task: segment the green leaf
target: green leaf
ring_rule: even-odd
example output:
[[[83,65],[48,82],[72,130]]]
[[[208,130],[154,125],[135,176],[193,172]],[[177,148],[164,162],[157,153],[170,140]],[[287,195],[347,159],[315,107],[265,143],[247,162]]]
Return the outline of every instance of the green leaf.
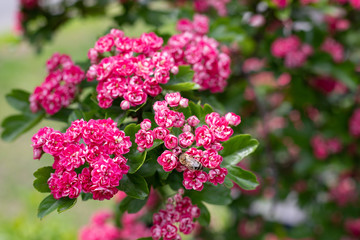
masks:
[[[75,205],[76,201],[76,199],[65,198],[57,199],[54,198],[53,195],[50,194],[45,198],[43,200],[40,204],[38,208],[38,217],[41,219],[50,213],[57,209],[58,209],[59,214],[60,213],[70,208]]]
[[[91,193],[86,193],[82,192],[81,195],[82,201],[86,201],[92,199],[93,199],[93,194]]]
[[[133,123],[125,127],[124,131],[126,135],[126,136],[130,136],[130,139],[132,143],[132,145],[129,153],[125,154],[125,156],[128,160],[127,164],[130,166],[129,173],[135,173],[143,164],[145,160],[147,151],[140,153],[137,149],[137,145],[135,142],[135,135],[139,130],[141,125],[137,125]]]
[[[231,189],[234,185],[230,178],[227,176],[225,178],[224,184],[227,188]]]
[[[82,119],[87,120],[85,115],[82,111],[78,110],[74,110],[69,116],[68,119],[68,123],[70,124],[75,121],[78,120]]]
[[[222,185],[219,185],[215,186],[211,184],[204,184],[204,189],[201,191],[196,191],[194,190],[189,192],[188,195],[196,204],[202,201],[212,204],[217,205],[226,205],[231,203],[232,199],[230,195],[230,189],[229,189]]]
[[[145,199],[148,195],[149,193],[149,189],[146,180],[141,176],[137,174],[128,174],[123,176],[119,183],[118,189],[125,192],[128,196],[138,199]]]
[[[8,117],[2,122],[2,126],[4,129],[1,136],[3,140],[8,141],[12,141],[14,140],[22,134],[29,130],[33,127],[43,119],[45,115],[45,113],[41,111],[42,112],[34,113],[36,114],[26,113],[18,115],[13,115]]]
[[[166,90],[181,91],[187,91],[196,90],[200,89],[200,85],[197,84],[192,82],[187,82],[183,83],[171,84],[162,85],[162,88]]]
[[[210,223],[210,217],[211,219],[210,213],[206,206],[203,203],[199,202],[196,204],[200,209],[200,217],[198,219],[198,223],[199,221],[200,225],[204,226],[208,226]]]
[[[188,82],[191,83],[194,75],[194,71],[192,70],[190,66],[179,66],[179,72],[175,75],[176,74],[171,74],[169,83],[172,84],[184,83]]]
[[[121,212],[123,213],[126,211],[129,213],[136,213],[141,210],[144,205],[146,204],[147,200],[147,198],[143,199],[138,199],[127,196],[127,197],[122,200],[119,206]]]
[[[222,144],[224,148],[220,153],[220,155],[224,157],[222,164],[222,166],[227,167],[231,165],[235,165],[240,162],[243,158],[249,155],[253,152],[255,151],[259,144],[257,140],[252,138],[250,135],[246,134],[241,134],[230,138],[230,139]]]
[[[151,237],[146,237],[137,239],[138,240],[153,240],[153,238]]]
[[[255,175],[254,174],[239,167],[235,166],[229,166],[228,168],[227,166],[228,174],[227,176],[242,188],[246,190],[254,190],[259,184]]]
[[[47,182],[50,177],[51,173],[52,173],[55,171],[51,166],[47,166],[39,169],[33,174],[36,178],[33,183],[34,188],[38,190],[39,192],[43,193],[50,192],[50,190]]]
[[[14,108],[22,112],[29,111],[29,100],[30,94],[27,92],[22,90],[14,89],[12,92],[6,95],[6,99],[9,104],[10,105]]]

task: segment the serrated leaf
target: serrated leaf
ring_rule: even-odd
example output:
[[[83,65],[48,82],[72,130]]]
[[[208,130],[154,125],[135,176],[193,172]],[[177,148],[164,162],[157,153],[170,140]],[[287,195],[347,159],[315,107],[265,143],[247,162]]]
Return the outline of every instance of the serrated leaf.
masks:
[[[65,198],[57,199],[54,198],[53,195],[49,194],[46,198],[43,199],[38,208],[38,212],[37,216],[41,219],[50,213],[57,209],[59,213],[64,211],[70,208],[75,205],[76,201],[76,199]]]
[[[229,189],[222,185],[219,185],[215,186],[211,184],[204,184],[204,189],[201,191],[197,191],[193,190],[188,193],[188,195],[196,204],[202,201],[212,204],[217,205],[226,205],[231,203],[232,199],[230,195],[230,189]]]
[[[242,188],[246,190],[254,190],[259,184],[255,175],[249,171],[247,171],[239,167],[235,166],[229,166],[228,168],[227,166],[228,174],[227,176]]]
[[[193,75],[194,77],[194,72],[191,68],[190,66],[179,66],[179,70],[177,74],[171,74],[169,84],[174,85],[172,84],[184,83],[189,82],[187,83],[192,83]]]
[[[14,140],[22,134],[28,131],[43,119],[45,115],[45,113],[41,111],[42,112],[34,113],[36,114],[26,113],[18,115],[14,115],[10,116],[3,120],[2,125],[4,129],[1,136],[3,140],[8,141],[12,141]]]
[[[250,135],[246,134],[241,134],[230,138],[230,139],[222,144],[224,148],[220,153],[220,155],[224,157],[223,161],[221,165],[225,167],[232,165],[236,165],[238,163],[244,158],[254,152],[259,144],[257,140],[252,138]]]
[[[146,203],[147,202],[147,198],[143,199],[138,199],[127,196],[121,202],[119,206],[120,211],[123,213],[126,211],[129,213],[136,213],[141,210]]]
[[[13,89],[10,93],[6,95],[6,99],[9,104],[10,105],[14,108],[22,112],[29,111],[29,104],[30,106],[29,99],[30,95],[28,92],[21,90],[17,89]]]
[[[138,199],[144,199],[148,196],[149,192],[149,189],[146,180],[142,176],[135,174],[128,174],[123,176],[119,183],[118,189],[125,192],[128,196]]]
[[[48,186],[47,182],[50,177],[51,173],[52,173],[55,171],[52,167],[48,166],[49,167],[44,167],[39,169],[33,174],[36,178],[33,183],[34,188],[40,192],[43,193],[50,192],[49,186]]]

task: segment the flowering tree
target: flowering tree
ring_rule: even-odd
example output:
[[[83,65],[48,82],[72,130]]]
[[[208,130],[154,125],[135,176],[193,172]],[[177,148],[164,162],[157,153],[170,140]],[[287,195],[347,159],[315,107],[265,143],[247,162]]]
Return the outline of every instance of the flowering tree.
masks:
[[[38,214],[40,218],[57,209],[59,213],[72,207],[78,198],[98,200],[115,199],[118,206],[117,211],[97,213],[88,225],[80,231],[79,239],[135,239],[149,237],[155,239],[180,239],[185,234],[191,234],[198,239],[357,239],[360,235],[358,171],[360,119],[358,76],[360,55],[358,49],[360,43],[358,34],[360,1],[354,0],[283,0],[251,1],[223,0],[169,1],[129,1],[59,1],[53,4],[34,0],[22,0],[18,27],[23,36],[39,48],[63,24],[75,13],[84,16],[105,12],[107,6],[121,5],[121,14],[112,17],[117,26],[98,39],[87,53],[88,59],[81,63],[74,63],[69,56],[56,52],[46,63],[48,74],[43,83],[31,93],[16,89],[7,95],[8,102],[22,113],[4,119],[2,138],[11,141],[45,119],[67,123],[67,128],[62,132],[44,126],[32,138],[35,159],[40,159],[44,153],[52,155],[55,161],[35,172],[34,186],[39,192],[50,193],[40,204]],[[215,230],[208,226],[210,219],[209,204],[223,205],[230,209],[232,219],[223,229]],[[154,27],[154,32],[144,33],[135,38],[127,37],[120,27],[141,20]],[[169,34],[159,30],[169,19],[177,23]],[[258,146],[258,141],[246,133],[250,133],[260,140],[259,149],[249,158]],[[44,17],[48,20],[38,23]]]

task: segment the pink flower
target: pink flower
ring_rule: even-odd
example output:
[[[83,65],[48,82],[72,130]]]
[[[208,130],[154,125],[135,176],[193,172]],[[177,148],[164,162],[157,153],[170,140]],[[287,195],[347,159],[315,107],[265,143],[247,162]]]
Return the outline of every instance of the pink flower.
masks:
[[[65,141],[64,143],[64,138],[62,133],[58,131],[52,131],[47,137],[46,142],[43,147],[44,152],[45,152],[51,155],[58,156],[64,149],[66,145]]]
[[[196,144],[198,146],[203,146],[206,148],[210,147],[210,146],[214,139],[214,137],[211,130],[207,127],[209,126],[204,125],[204,126],[199,127],[195,130],[195,134]]]
[[[349,120],[349,131],[352,136],[356,137],[360,137],[360,108],[357,109],[356,108],[352,115],[350,119]]]
[[[63,197],[76,198],[78,197],[81,191],[81,184],[79,180],[75,171],[68,172],[66,171],[64,172],[58,172],[52,173],[48,181],[49,189],[50,187],[51,193],[55,199],[59,199]]]
[[[110,51],[111,49],[114,45],[114,36],[109,34],[102,37],[100,37],[96,43],[94,48],[97,52],[102,53]]]
[[[294,35],[287,38],[279,38],[275,40],[272,44],[271,49],[271,51],[274,57],[281,58],[286,56],[288,54],[286,53],[292,52],[296,50],[300,47],[301,43],[300,39],[296,36],[295,37]]]
[[[195,136],[190,132],[185,132],[179,135],[179,145],[183,148],[187,148],[191,146],[195,140]]]
[[[149,130],[151,127],[151,121],[149,119],[145,119],[141,122],[140,127],[141,125],[141,129],[145,130]]]
[[[170,93],[165,95],[165,100],[166,100],[170,107],[174,107],[178,106],[181,99],[181,96],[179,92],[174,92],[176,93]]]
[[[170,131],[167,129],[162,127],[158,127],[154,129],[153,132],[155,138],[160,140],[164,140],[167,135],[168,135]]]
[[[200,120],[194,115],[192,116],[191,116],[187,119],[187,123],[188,122],[190,126],[194,127],[198,125],[200,122]]]
[[[273,3],[279,8],[285,8],[288,4],[288,0],[272,0]]]
[[[315,157],[321,160],[323,160],[327,158],[328,156],[328,152],[327,145],[324,138],[318,134],[311,139],[311,144],[313,148],[313,150]]]
[[[178,21],[176,26],[176,30],[180,31],[181,32],[191,31],[193,30],[193,26],[192,22],[188,19],[181,19],[179,20]]]
[[[203,166],[211,169],[219,167],[223,159],[221,155],[219,155],[217,151],[213,149],[209,149],[205,151],[204,152],[202,158],[202,162]]]
[[[180,106],[184,108],[188,107],[188,102],[189,100],[185,98],[181,98],[181,99],[179,103]]]
[[[183,179],[183,184],[186,189],[193,189],[197,191],[201,191],[203,188],[204,187],[203,184],[204,183],[208,180],[208,176],[206,172],[202,171],[191,171],[187,169],[187,170],[184,171],[183,175],[184,181]]]
[[[166,148],[171,149],[176,148],[174,147],[178,146],[178,138],[175,136],[171,134],[169,134],[165,137],[164,142],[164,144]]]
[[[321,50],[331,55],[333,59],[336,63],[340,63],[344,61],[345,58],[344,53],[344,49],[342,45],[342,44],[331,38],[326,38],[321,47]]]
[[[163,167],[164,171],[168,171],[167,172],[171,171],[175,168],[176,168],[178,161],[178,159],[176,155],[170,151],[168,150],[166,150],[158,157],[157,162]]]
[[[225,178],[228,173],[227,169],[225,168],[218,167],[214,169],[212,169],[210,170],[208,175],[209,179],[208,181],[214,184],[214,185],[221,184],[224,182]]]
[[[123,100],[120,105],[121,109],[124,110],[128,110],[130,107],[130,102],[125,100]]]
[[[149,148],[153,146],[154,138],[153,132],[151,130],[147,131],[143,129],[140,129],[135,135],[135,142],[136,142],[138,146],[138,150],[141,152],[147,148]]]
[[[226,121],[230,124],[228,125],[236,126],[240,124],[241,122],[241,118],[240,116],[235,114],[231,112],[230,112],[226,114],[225,117]]]

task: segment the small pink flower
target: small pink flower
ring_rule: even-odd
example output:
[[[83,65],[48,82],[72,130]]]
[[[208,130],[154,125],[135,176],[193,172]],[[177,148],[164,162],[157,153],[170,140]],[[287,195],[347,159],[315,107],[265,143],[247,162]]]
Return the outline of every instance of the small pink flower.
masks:
[[[170,131],[167,129],[162,127],[158,127],[154,129],[153,132],[155,138],[160,140],[164,140],[169,133]]]
[[[223,159],[221,155],[219,155],[217,151],[213,149],[209,149],[205,151],[204,152],[202,158],[202,164],[206,167],[211,169],[216,168],[220,165]]]
[[[130,107],[130,102],[125,100],[123,100],[120,105],[121,109],[124,110],[128,110]]]
[[[149,119],[145,119],[140,123],[141,129],[145,130],[149,130],[151,127],[151,121]]]
[[[171,149],[176,148],[174,147],[178,146],[178,138],[175,136],[171,134],[169,134],[165,137],[164,142],[164,144],[166,148]]]
[[[182,129],[184,133],[185,132],[191,132],[191,130],[192,130],[190,125],[189,124],[185,124]]]
[[[181,99],[181,96],[179,92],[174,92],[176,93],[170,93],[165,95],[165,99],[167,103],[168,103],[170,107],[174,107],[178,106]]]
[[[181,19],[179,20],[178,21],[176,26],[176,30],[180,31],[181,32],[191,31],[193,30],[193,26],[192,22],[188,19]]]
[[[195,140],[195,136],[190,132],[185,132],[179,135],[179,145],[183,148],[187,148],[191,146]]]
[[[140,129],[135,135],[135,141],[140,149],[144,149],[149,148],[153,146],[154,138],[153,132],[151,130],[147,131],[143,129]]]
[[[235,114],[231,112],[230,112],[226,114],[225,117],[226,121],[228,121],[229,125],[237,126],[238,125],[241,123],[241,118],[240,116]]]
[[[178,161],[178,159],[176,155],[170,151],[168,150],[166,150],[158,157],[157,162],[163,167],[164,171],[168,171],[167,172],[171,171],[175,168],[176,168]]]
[[[202,171],[195,171],[185,170],[183,174],[183,179],[184,177],[183,184],[186,189],[193,189],[197,191],[201,191],[202,190],[204,186],[203,183],[204,183],[208,180],[208,176],[206,172]]]
[[[199,127],[195,130],[195,134],[196,144],[198,146],[203,146],[206,148],[210,147],[214,139],[214,137],[211,130],[207,127],[209,126],[204,125],[204,126]]]
[[[190,116],[187,120],[188,124],[193,127],[196,127],[200,122],[200,120],[194,115],[192,116]]]
[[[210,170],[208,175],[209,179],[208,181],[214,184],[214,185],[221,184],[224,182],[225,178],[228,173],[227,169],[225,168],[218,167],[214,169],[212,169]]]
[[[188,104],[189,100],[185,98],[181,98],[180,102],[179,103],[180,106],[184,108],[188,107]]]

